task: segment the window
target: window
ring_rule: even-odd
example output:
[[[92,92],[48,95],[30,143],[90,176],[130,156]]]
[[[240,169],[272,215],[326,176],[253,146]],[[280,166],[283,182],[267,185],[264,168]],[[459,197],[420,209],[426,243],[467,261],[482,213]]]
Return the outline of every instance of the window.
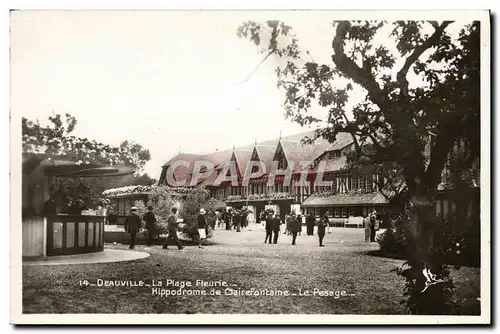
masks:
[[[335,208],[334,211],[334,217],[338,218],[339,216],[340,218],[340,208]]]
[[[366,188],[366,177],[360,177],[359,182],[359,189],[365,190]]]
[[[333,150],[335,151],[330,151],[328,155],[329,159],[333,159],[340,158],[341,156],[341,151],[339,150]]]
[[[347,217],[347,209],[346,207],[342,207],[341,210],[342,217]]]
[[[367,192],[372,192],[373,190],[373,177],[372,175],[368,177],[367,176],[367,181],[366,188]]]
[[[351,189],[353,190],[357,190],[358,188],[358,178],[356,177],[352,177],[351,180]]]
[[[356,207],[352,208],[349,208],[349,214],[350,218],[352,216],[362,216],[362,208],[360,207]]]

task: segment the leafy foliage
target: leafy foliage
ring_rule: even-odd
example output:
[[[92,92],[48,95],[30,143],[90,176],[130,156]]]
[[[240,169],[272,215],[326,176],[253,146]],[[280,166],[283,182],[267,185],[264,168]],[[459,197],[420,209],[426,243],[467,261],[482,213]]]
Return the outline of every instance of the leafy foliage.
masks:
[[[138,212],[141,219],[148,210],[147,207],[152,205],[153,211],[157,220],[156,231],[158,235],[163,234],[167,234],[167,219],[173,207],[182,207],[182,199],[174,197],[168,190],[162,187],[158,187],[152,189],[148,198],[147,204],[140,200],[134,202],[134,206],[138,207]],[[146,233],[144,230],[143,232],[145,235]]]
[[[431,287],[424,294],[422,291],[425,285],[423,277],[420,273],[416,273],[414,269],[409,262],[405,262],[402,266],[393,270],[399,276],[405,278],[405,285],[403,293],[404,298],[401,303],[405,305],[406,310],[411,314],[418,315],[446,315],[453,314],[454,308],[453,296],[454,290],[453,280],[449,276],[449,271],[446,265],[440,265],[436,266],[433,272],[439,272],[440,274],[436,279],[445,279],[445,283]]]
[[[196,188],[185,197],[182,207],[180,211],[180,217],[184,219],[185,225],[183,232],[189,238],[193,239],[197,238],[196,223],[197,216],[201,208],[205,209],[206,212],[215,211],[215,207],[216,201],[210,198],[210,194],[208,190],[201,188]]]
[[[420,306],[416,292],[412,288],[413,280],[422,275],[422,269],[434,262],[435,250],[430,236],[435,227],[432,223],[432,206],[447,160],[458,142],[468,157],[461,160],[460,170],[469,170],[479,158],[480,62],[480,26],[478,21],[463,25],[457,38],[451,38],[448,27],[460,23],[425,21],[338,21],[333,23],[334,28],[331,43],[325,50],[331,50],[331,63],[319,63],[314,61],[308,51],[304,51],[297,46],[298,41],[291,29],[279,29],[286,24],[245,22],[238,31],[239,36],[248,38],[261,48],[284,61],[276,70],[278,87],[285,91],[285,116],[304,126],[317,125],[315,136],[309,142],[321,137],[333,142],[339,132],[350,133],[354,140],[355,151],[349,158],[352,168],[369,166],[384,177],[378,187],[390,199],[402,200],[410,210],[404,213],[411,232],[404,236],[409,268],[397,272],[408,280],[405,294],[410,296],[407,304],[412,313],[427,312]],[[444,312],[451,289],[439,291],[431,302]],[[271,29],[269,47],[263,49],[261,40],[265,29]],[[327,113],[325,118],[314,117],[310,112],[314,105]],[[447,277],[448,273],[445,268],[436,265],[433,272],[441,277]],[[293,39],[286,46],[280,45],[282,34]],[[395,43],[396,51],[392,51],[385,43]],[[358,100],[352,98],[360,93],[364,97]],[[298,51],[290,54],[289,49]]]

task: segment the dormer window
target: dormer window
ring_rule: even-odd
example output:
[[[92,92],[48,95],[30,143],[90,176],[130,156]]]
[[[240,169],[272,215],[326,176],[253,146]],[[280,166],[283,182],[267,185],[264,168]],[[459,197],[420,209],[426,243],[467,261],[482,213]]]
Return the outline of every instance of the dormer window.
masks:
[[[330,151],[329,154],[329,159],[333,159],[340,158],[341,156],[341,151],[339,150],[333,150],[335,151]]]
[[[281,156],[278,161],[278,169],[282,170],[287,168],[287,162],[285,157],[283,156]]]

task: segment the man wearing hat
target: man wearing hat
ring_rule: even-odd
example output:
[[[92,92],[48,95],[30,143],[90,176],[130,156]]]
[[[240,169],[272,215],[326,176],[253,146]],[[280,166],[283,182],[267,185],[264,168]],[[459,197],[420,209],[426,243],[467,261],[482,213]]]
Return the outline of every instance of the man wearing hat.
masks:
[[[140,230],[141,226],[141,220],[137,213],[137,207],[134,206],[130,208],[131,214],[126,218],[125,223],[125,230],[129,232],[131,237],[131,240],[129,249],[134,249],[136,236],[137,232]]]
[[[203,248],[202,243],[203,239],[206,239],[206,229],[207,223],[206,225],[205,210],[201,208],[197,217],[197,227],[199,238],[199,248]]]
[[[151,206],[148,206],[148,212],[144,215],[143,220],[144,220],[146,224],[146,228],[148,232],[148,246],[152,246],[153,240],[157,236],[157,232],[156,225],[157,221],[153,211],[153,206],[149,205]]]
[[[177,231],[179,223],[178,224],[177,215],[177,211],[178,211],[176,207],[173,207],[170,214],[167,219],[167,222],[168,236],[164,244],[163,249],[168,249],[168,245],[169,245],[171,241],[175,242],[179,250],[181,250],[184,248],[177,235]]]

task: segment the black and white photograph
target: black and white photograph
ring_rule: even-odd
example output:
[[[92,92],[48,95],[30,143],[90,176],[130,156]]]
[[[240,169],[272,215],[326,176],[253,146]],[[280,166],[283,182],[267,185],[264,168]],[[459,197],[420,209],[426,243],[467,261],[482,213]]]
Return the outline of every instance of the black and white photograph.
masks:
[[[145,10],[33,10],[10,10],[10,65],[11,323],[18,324],[491,324],[490,119],[490,13],[486,11],[331,11]]]

